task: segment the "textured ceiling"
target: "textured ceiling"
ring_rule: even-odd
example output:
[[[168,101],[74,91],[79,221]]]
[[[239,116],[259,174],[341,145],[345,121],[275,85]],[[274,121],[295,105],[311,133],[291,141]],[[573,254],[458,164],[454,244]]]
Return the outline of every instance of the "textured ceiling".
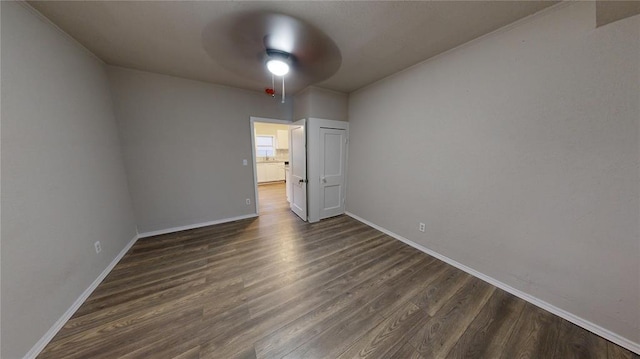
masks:
[[[217,63],[203,47],[203,33],[205,28],[236,14],[247,11],[268,11],[290,15],[306,22],[325,32],[337,44],[342,56],[342,64],[336,73],[328,79],[314,85],[329,89],[348,93],[401,70],[554,4],[547,1],[491,1],[351,2],[292,2],[147,1],[29,1],[30,4],[108,64],[194,79],[241,88],[261,91],[271,83],[266,72],[264,80],[257,81],[229,71]],[[301,90],[304,84],[289,89],[293,92]]]

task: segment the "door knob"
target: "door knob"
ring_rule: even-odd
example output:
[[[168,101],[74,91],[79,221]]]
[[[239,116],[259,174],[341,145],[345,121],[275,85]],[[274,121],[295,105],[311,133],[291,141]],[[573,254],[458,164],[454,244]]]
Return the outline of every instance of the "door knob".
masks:
[[[308,182],[308,181],[304,179],[300,179],[299,182],[299,183],[303,183]]]
[[[327,183],[327,181],[325,177],[322,177],[321,180],[323,183]]]

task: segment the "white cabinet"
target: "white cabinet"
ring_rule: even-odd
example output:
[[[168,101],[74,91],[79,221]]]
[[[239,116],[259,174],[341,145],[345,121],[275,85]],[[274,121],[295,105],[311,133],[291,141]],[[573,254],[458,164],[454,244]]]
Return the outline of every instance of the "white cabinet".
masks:
[[[288,149],[289,147],[289,132],[286,130],[277,130],[276,143],[276,148],[279,149]]]
[[[267,171],[266,165],[268,164],[258,163],[256,164],[257,176],[257,182],[259,183],[268,181],[267,180],[267,176],[266,169]]]
[[[268,164],[267,165],[267,177],[269,181],[280,181],[284,180],[284,172],[280,177],[280,173],[282,170],[282,165],[280,165],[276,163],[270,163]],[[282,177],[282,179],[279,178]]]
[[[284,166],[282,162],[277,163],[257,163],[256,167],[257,169],[257,179],[258,183],[266,182],[281,181],[285,181],[285,175]]]

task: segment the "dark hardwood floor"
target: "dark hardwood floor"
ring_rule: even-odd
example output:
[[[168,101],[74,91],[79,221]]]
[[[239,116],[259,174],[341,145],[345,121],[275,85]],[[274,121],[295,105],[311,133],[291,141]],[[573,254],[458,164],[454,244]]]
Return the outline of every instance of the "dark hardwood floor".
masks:
[[[346,216],[340,216],[312,224],[305,223],[289,211],[282,184],[260,186],[260,217],[139,240],[129,252],[41,353],[40,358],[414,358],[637,358],[634,354],[574,325]]]

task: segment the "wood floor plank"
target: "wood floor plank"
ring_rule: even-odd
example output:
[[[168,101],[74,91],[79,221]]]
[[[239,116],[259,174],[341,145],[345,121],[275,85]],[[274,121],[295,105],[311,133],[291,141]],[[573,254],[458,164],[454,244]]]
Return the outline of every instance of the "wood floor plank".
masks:
[[[628,350],[610,342],[607,342],[608,358],[611,359],[640,359],[640,355],[632,353]]]
[[[119,319],[136,312],[140,309],[144,309],[176,299],[182,298],[187,291],[208,288],[205,277],[162,291],[158,291],[142,298],[117,305],[107,305],[106,303],[104,308],[97,308],[92,311],[80,316],[75,316],[68,321],[64,326],[60,334],[59,338],[63,338],[94,327],[101,325],[101,323],[110,322]],[[240,284],[240,282],[235,283]]]
[[[497,289],[486,304],[465,331],[448,355],[449,358],[495,358],[499,357],[510,335],[515,324],[524,308],[525,302],[514,296],[502,290]]]
[[[366,230],[357,232],[349,231],[345,230],[330,236],[325,234],[329,239],[340,238],[340,241],[335,241],[337,245],[328,245],[326,244],[312,248],[307,248],[283,249],[289,252],[289,256],[295,258],[285,258],[281,261],[277,261],[268,266],[247,271],[243,276],[247,286],[262,282],[270,277],[279,276],[298,268],[328,257],[334,257],[347,250],[357,248],[373,240],[381,237],[379,232]]]
[[[194,346],[196,347],[191,348],[184,352],[175,356],[171,357],[171,359],[199,359],[200,357],[200,347],[198,346]]]
[[[454,296],[454,297],[438,310],[418,332],[411,338],[410,342],[420,354],[427,358],[444,358],[462,335],[467,326],[472,322],[480,310],[485,304],[496,288],[476,278],[472,278],[468,285],[461,288]]]
[[[385,319],[374,313],[367,313],[365,309],[361,309],[346,320],[344,320],[339,324],[325,331],[297,348],[282,358],[286,359],[299,358],[335,358],[368,331],[373,328]]]
[[[308,341],[317,335],[332,327],[336,326],[339,322],[381,295],[380,286],[389,281],[393,281],[400,275],[404,274],[405,270],[424,260],[424,256],[413,256],[390,265],[382,275],[370,278],[329,301],[316,309],[309,312],[297,319],[256,342],[256,350],[258,358],[279,358],[292,351],[301,344]]]
[[[372,358],[425,359],[445,357],[456,358],[639,358],[635,354],[500,290],[343,214],[312,224],[302,221],[289,210],[282,184],[259,185],[260,217],[140,239],[38,356],[42,358],[175,358],[179,359],[210,358]]]
[[[202,355],[209,356],[227,357],[235,354],[231,351],[236,346],[254,342],[267,335],[271,330],[280,328],[295,319],[318,307],[323,303],[349,290],[360,282],[382,274],[387,268],[389,264],[396,263],[401,260],[405,260],[413,254],[409,249],[392,254],[388,254],[365,263],[358,267],[353,268],[348,272],[318,287],[310,287],[289,300],[274,307],[258,316],[252,316],[251,320],[240,324],[221,338],[217,338],[203,345]]]
[[[442,276],[425,288],[412,299],[413,302],[424,310],[432,317],[453,295],[470,281],[472,277],[458,269],[447,265],[446,271]]]
[[[92,354],[91,359],[107,359],[111,358],[128,359],[149,358],[158,357],[167,358],[181,354],[198,345],[197,332],[202,325],[201,314],[195,319],[184,320],[182,318],[168,323],[159,330],[154,330],[138,334],[136,340],[125,343],[121,343],[117,346],[111,346],[97,353]]]
[[[299,297],[305,295],[311,295],[315,292],[324,289],[327,283],[333,283],[336,279],[351,273],[364,277],[372,267],[376,264],[384,261],[393,259],[393,252],[389,253],[386,246],[380,246],[369,251],[350,258],[322,273],[307,277],[305,281],[299,281],[262,296],[250,300],[248,303],[253,316],[257,316],[266,312],[275,306],[281,305],[281,303],[288,301],[293,297]]]
[[[401,349],[403,344],[402,339],[407,330],[413,327],[419,320],[428,315],[412,302],[405,301],[403,306],[394,311],[390,315],[374,328],[357,341],[346,351],[339,356],[340,359],[359,358],[377,358],[388,357],[390,352],[395,353]]]
[[[400,247],[393,246],[382,236],[379,235],[369,238],[355,246],[344,247],[339,251],[333,252],[328,256],[321,255],[317,258],[296,264],[286,263],[279,263],[283,268],[279,270],[273,270],[260,274],[261,280],[257,281],[251,280],[243,276],[245,287],[252,290],[264,287],[270,287],[269,292],[300,280],[304,280],[313,276],[318,276],[345,261],[360,254],[380,247],[387,250],[393,251]]]
[[[605,358],[608,356],[607,341],[602,338],[593,335],[584,329],[572,324],[567,321],[562,321],[560,325],[556,349],[554,357],[559,358],[573,359],[581,358],[585,359],[596,358]]]
[[[196,272],[172,277],[168,277],[165,281],[137,287],[123,292],[106,295],[88,300],[79,308],[74,317],[78,317],[95,312],[100,310],[144,297],[151,296],[159,292],[163,292],[190,282],[199,281],[206,282],[206,275],[200,271]]]
[[[374,311],[384,317],[390,316],[398,308],[404,305],[416,295],[427,287],[445,272],[447,266],[442,262],[434,259],[422,267],[416,266],[412,267],[404,277],[388,284],[386,289],[383,294],[367,305],[370,311]]]
[[[88,331],[51,343],[39,357],[46,358],[91,358],[107,351],[111,348],[115,348],[143,340],[146,336],[156,334],[160,331],[164,332],[164,327],[173,323],[183,324],[190,321],[197,320],[201,315],[201,309],[193,308],[187,308],[180,310],[176,308],[163,312],[146,313],[139,318],[127,318],[127,320],[100,326],[94,330]],[[153,316],[153,323],[149,320]],[[110,339],[105,342],[105,337]]]
[[[264,251],[262,238],[258,237],[253,239],[254,244],[247,247],[240,248],[235,244],[230,248],[226,247],[213,250],[207,250],[200,254],[189,256],[182,255],[174,261],[153,266],[146,266],[142,272],[136,270],[124,272],[115,271],[107,277],[101,289],[103,290],[123,283],[127,285],[138,276],[143,276],[139,282],[149,282],[154,274],[161,278],[168,272],[185,267],[189,269],[195,265],[206,265],[208,269],[214,267],[228,270],[231,265],[238,264],[236,270],[246,271],[262,263],[269,264],[277,261],[273,259],[280,255],[281,248],[272,244],[268,251]],[[357,226],[340,230],[335,229],[329,233],[324,232],[328,228],[320,227],[320,232],[315,232],[304,237],[304,250],[311,246],[319,246],[318,242],[329,241],[350,232],[361,231],[366,231],[370,233],[376,232],[368,226]],[[277,238],[289,242],[290,238]],[[341,245],[334,241],[333,245]],[[207,264],[202,263],[207,260]],[[208,264],[213,261],[212,265]]]
[[[527,303],[521,314],[503,351],[501,358],[507,359],[514,358],[552,358],[554,357],[558,340],[559,327],[563,321],[558,317],[551,315],[543,310],[531,304]]]
[[[387,357],[390,359],[426,359],[407,341],[403,341],[405,342],[401,342],[401,349]]]
[[[333,257],[329,260],[322,261],[318,263],[314,263],[309,267],[301,268],[288,275],[284,275],[269,279],[255,285],[247,286],[240,292],[232,293],[228,296],[223,296],[214,303],[205,305],[205,315],[212,315],[219,311],[230,307],[229,300],[231,304],[239,301],[246,302],[253,298],[258,298],[273,292],[281,288],[287,288],[291,291],[295,288],[300,288],[321,280],[329,280],[333,275],[335,278],[336,272],[331,273],[327,273],[332,267],[349,258],[349,253],[355,254],[358,250],[342,253],[347,257],[337,256]],[[386,250],[390,247],[380,245],[385,243],[374,239],[372,246],[363,246],[363,251],[365,254],[370,250],[377,248],[380,250]],[[338,276],[343,273],[337,272]]]
[[[361,336],[365,334],[370,326],[376,326],[383,313],[377,310],[379,306],[378,303],[394,303],[388,299],[395,296],[386,295],[392,291],[383,291],[368,304],[360,307],[353,312],[343,317],[343,319],[317,336],[303,344],[284,357],[334,357],[342,350],[346,348],[350,340],[356,341]],[[415,269],[406,271],[405,277],[411,281],[414,277],[411,275],[416,271],[421,274],[424,274],[423,268],[429,268],[433,261],[432,259],[422,264],[422,268],[414,265]],[[340,338],[338,346],[335,344],[336,338]],[[411,304],[407,305],[415,306]]]

